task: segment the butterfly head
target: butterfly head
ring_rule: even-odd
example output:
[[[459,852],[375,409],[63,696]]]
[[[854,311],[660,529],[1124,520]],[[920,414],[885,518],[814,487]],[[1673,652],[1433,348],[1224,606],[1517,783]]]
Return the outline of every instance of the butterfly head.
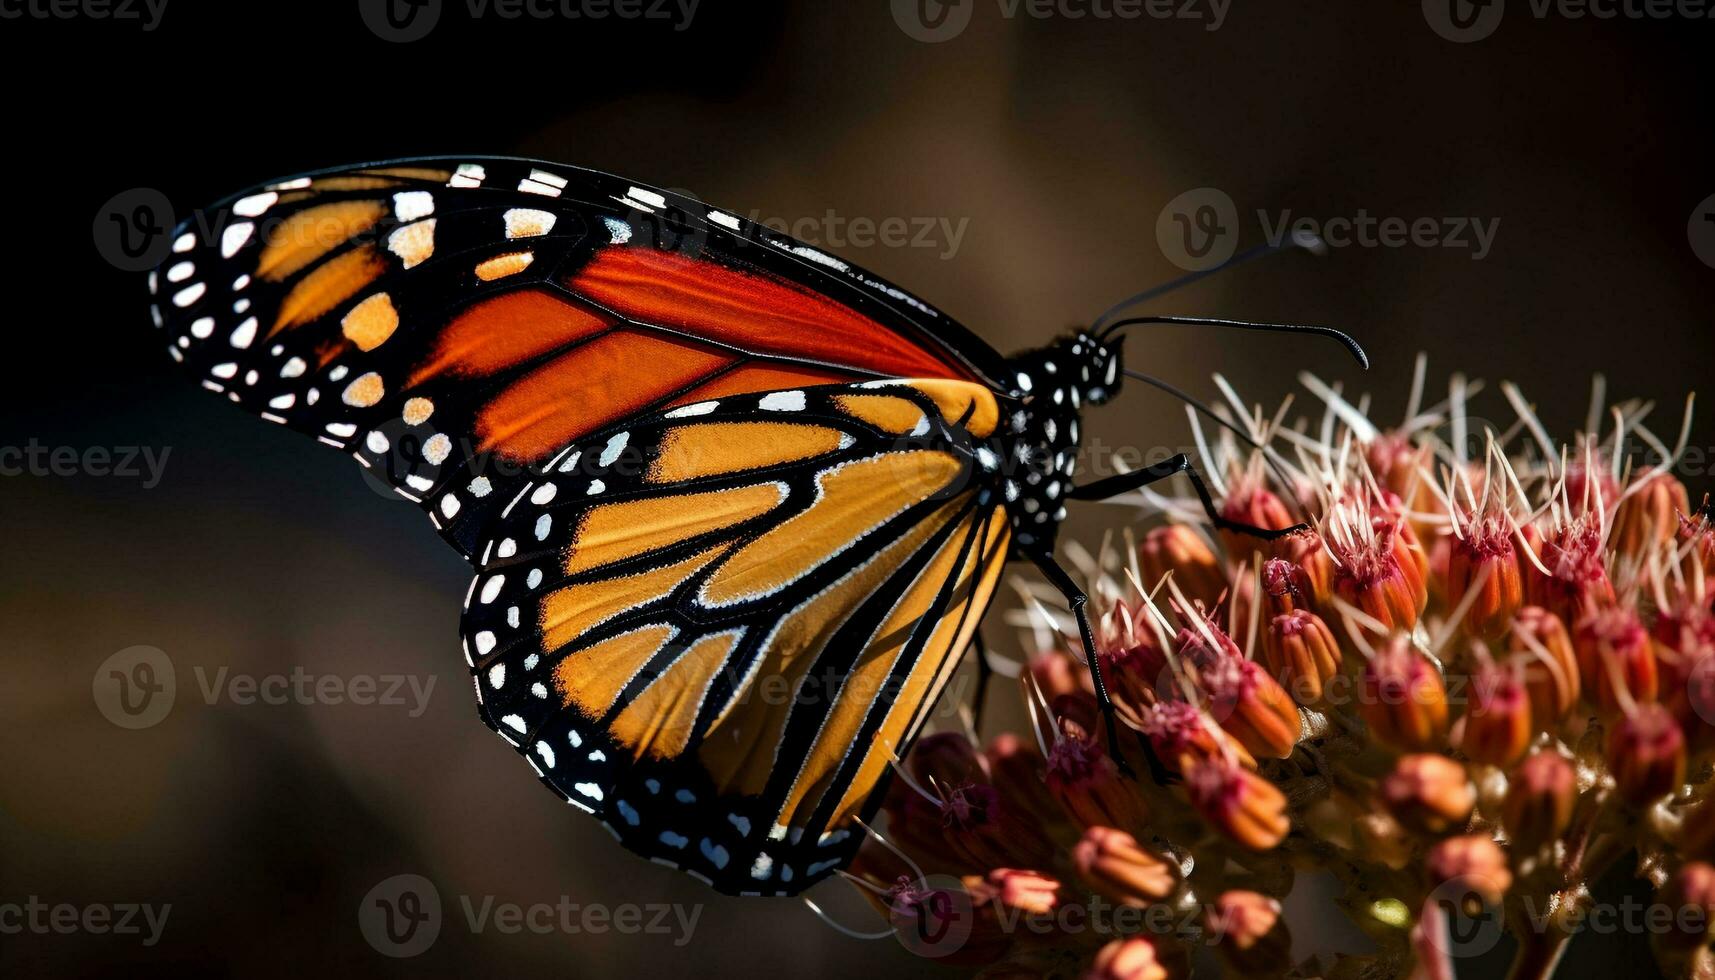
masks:
[[[1067,335],[1047,347],[1025,352],[1013,358],[1015,392],[1021,397],[1039,403],[1048,403],[1077,410],[1087,404],[1100,405],[1111,399],[1117,391],[1122,373],[1120,351],[1117,340],[1107,340],[1081,330]]]

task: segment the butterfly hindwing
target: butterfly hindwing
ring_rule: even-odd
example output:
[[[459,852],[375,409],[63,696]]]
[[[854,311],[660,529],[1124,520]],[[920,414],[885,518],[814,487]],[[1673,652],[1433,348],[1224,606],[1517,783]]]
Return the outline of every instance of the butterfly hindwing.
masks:
[[[578,168],[499,158],[407,161],[324,172],[255,188],[196,214],[175,232],[172,256],[150,277],[154,315],[174,355],[208,387],[251,411],[355,455],[379,485],[421,502],[452,542],[468,555],[522,473],[572,443],[642,413],[737,394],[892,376],[982,381],[997,371],[999,356],[943,315],[881,279],[803,244],[688,198]]]
[[[630,849],[693,873],[729,893],[793,894],[847,862],[859,842],[853,820],[870,814],[890,761],[918,731],[987,605],[1010,539],[997,494],[976,447],[993,432],[999,412],[987,388],[961,381],[918,381],[817,387],[723,397],[648,416],[574,446],[531,473],[483,542],[462,628],[485,719],[567,800],[596,814]]]

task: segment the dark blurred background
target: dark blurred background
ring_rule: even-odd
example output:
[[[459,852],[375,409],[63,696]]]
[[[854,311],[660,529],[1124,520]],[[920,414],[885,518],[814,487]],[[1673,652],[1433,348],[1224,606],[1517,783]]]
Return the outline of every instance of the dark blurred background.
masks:
[[[75,927],[0,931],[0,977],[180,974],[186,976],[567,975],[938,975],[895,943],[843,937],[796,902],[723,899],[677,873],[639,861],[538,785],[476,720],[455,630],[468,572],[412,509],[369,492],[349,460],[233,410],[174,372],[147,323],[145,293],[107,212],[159,193],[180,213],[252,183],[341,162],[424,153],[519,153],[617,172],[778,224],[917,291],[1004,350],[1035,343],[1180,270],[1169,202],[1232,200],[1229,245],[1256,245],[1282,217],[1429,219],[1438,241],[1293,254],[1225,273],[1157,302],[1155,310],[1331,323],[1361,336],[1377,366],[1361,378],[1333,347],[1284,338],[1162,330],[1133,337],[1130,360],[1208,396],[1220,370],[1247,396],[1273,405],[1307,368],[1372,395],[1383,419],[1402,411],[1414,353],[1429,352],[1434,386],[1453,370],[1520,381],[1559,435],[1581,420],[1591,373],[1606,372],[1612,392],[1660,399],[1659,431],[1676,430],[1679,400],[1710,378],[1715,243],[1694,236],[1715,192],[1710,20],[1539,16],[1521,0],[1456,40],[1436,3],[1173,2],[1184,17],[1070,15],[1116,7],[1068,0],[1043,17],[1003,0],[787,2],[712,0],[656,18],[500,17],[499,7],[448,1],[427,37],[402,42],[367,24],[358,3],[172,3],[144,22],[91,16],[97,7],[0,4],[6,169],[7,369],[0,390],[0,446],[69,450],[76,464],[0,478],[0,638],[0,905],[172,905],[157,943]],[[662,928],[574,935],[469,928],[462,901],[479,913],[505,905],[673,906]],[[412,882],[426,878],[445,909],[438,939],[420,957],[390,960],[388,940],[366,942],[358,911]],[[1109,446],[1184,445],[1183,410],[1165,398],[1130,391],[1089,426]],[[143,663],[176,681],[171,711],[134,731],[106,718],[96,688]],[[245,703],[248,682],[295,672],[346,697],[398,703]],[[1644,961],[1640,937],[1590,937],[1574,954],[1584,975]],[[133,475],[100,475],[97,449],[119,460],[139,446]],[[1494,233],[1486,248],[1452,223],[1473,218]],[[905,241],[880,241],[866,223],[914,229]],[[1510,423],[1505,404],[1487,394],[1481,412]],[[1715,424],[1703,424],[1692,445],[1715,445]]]

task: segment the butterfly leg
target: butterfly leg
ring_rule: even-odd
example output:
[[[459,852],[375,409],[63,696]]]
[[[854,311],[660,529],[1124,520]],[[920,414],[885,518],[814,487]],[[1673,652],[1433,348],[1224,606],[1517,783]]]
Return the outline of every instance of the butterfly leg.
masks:
[[[1220,514],[1202,478],[1185,454],[1178,454],[1164,462],[1128,473],[1105,478],[1083,486],[1073,488],[1069,496],[1078,500],[1103,500],[1136,490],[1180,473],[1185,474],[1191,483],[1209,520],[1216,527],[1266,540],[1274,540],[1311,530],[1308,524],[1300,523],[1286,529],[1268,529],[1228,519]]]
[[[1078,625],[1081,642],[1087,659],[1112,756],[1121,772],[1134,778],[1135,774],[1121,752],[1114,706],[1109,695],[1102,673],[1093,633],[1086,610],[1088,596],[1069,574],[1048,553],[1033,553],[1029,556],[1048,580],[1065,597]]]

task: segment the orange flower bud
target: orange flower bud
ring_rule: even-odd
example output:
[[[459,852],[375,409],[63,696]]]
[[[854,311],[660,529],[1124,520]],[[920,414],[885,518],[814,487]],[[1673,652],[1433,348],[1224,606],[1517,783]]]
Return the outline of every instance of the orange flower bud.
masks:
[[[1191,803],[1210,824],[1244,847],[1258,851],[1268,850],[1279,844],[1290,830],[1290,822],[1286,814],[1286,799],[1278,788],[1255,773],[1223,758],[1216,757],[1192,762],[1185,771],[1186,787]]]
[[[1521,757],[1529,747],[1533,732],[1531,706],[1526,688],[1517,670],[1485,665],[1473,677],[1471,706],[1462,721],[1461,750],[1473,760],[1499,766],[1509,765]]]
[[[1570,825],[1577,798],[1576,771],[1571,762],[1557,752],[1542,750],[1526,758],[1511,775],[1502,812],[1502,822],[1516,847],[1523,853],[1531,853],[1561,836]]]
[[[1090,968],[1082,975],[1082,980],[1177,980],[1189,976],[1189,959],[1182,949],[1170,945],[1167,941],[1153,937],[1140,935],[1109,942],[1097,952]]]
[[[995,897],[1001,904],[1034,915],[1047,915],[1059,906],[1064,888],[1059,880],[1049,875],[1034,871],[1019,869],[1000,868],[989,871],[985,878]]]
[[[1333,591],[1335,568],[1331,555],[1318,534],[1307,532],[1276,542],[1277,549],[1285,560],[1289,561],[1297,570],[1301,592],[1306,603],[1317,608],[1326,608]]]
[[[1589,608],[1611,605],[1615,598],[1602,555],[1602,531],[1600,515],[1587,515],[1544,531],[1533,524],[1523,529],[1525,539],[1549,574],[1545,575],[1527,560],[1522,567],[1525,574],[1525,599],[1528,604],[1546,608],[1567,621],[1576,621]]]
[[[1334,592],[1382,624],[1386,631],[1409,630],[1416,624],[1427,603],[1427,557],[1407,527],[1386,513],[1385,506],[1373,509],[1364,497],[1339,505],[1331,516],[1328,544],[1339,564],[1334,576]]]
[[[1148,807],[1134,782],[1121,775],[1114,761],[1093,741],[1062,738],[1052,747],[1047,761],[1045,781],[1049,789],[1075,823],[1082,827],[1105,826],[1141,831],[1148,821]]]
[[[1313,598],[1308,577],[1302,567],[1285,559],[1273,558],[1264,563],[1262,574],[1265,600],[1264,614],[1270,617],[1283,615],[1299,609],[1307,609]]]
[[[1130,834],[1114,828],[1090,827],[1071,851],[1073,864],[1080,876],[1091,889],[1122,905],[1145,907],[1168,900],[1179,887],[1178,867],[1164,857],[1144,847]]]
[[[1210,619],[1206,618],[1201,626],[1192,625],[1181,628],[1176,637],[1175,644],[1181,657],[1198,668],[1205,668],[1224,659],[1245,660],[1244,653],[1230,636]]]
[[[1263,650],[1269,669],[1300,704],[1310,705],[1321,701],[1326,684],[1339,670],[1342,660],[1341,650],[1331,630],[1321,617],[1305,609],[1296,609],[1275,616],[1263,638]]]
[[[1204,537],[1193,528],[1183,524],[1170,524],[1150,529],[1139,546],[1139,571],[1145,585],[1152,588],[1169,572],[1173,572],[1174,582],[1186,596],[1211,608],[1216,606],[1229,586],[1220,562]]]
[[[1290,756],[1301,732],[1302,724],[1296,705],[1288,694],[1259,664],[1249,660],[1227,658],[1214,663],[1201,672],[1201,680],[1209,699],[1208,711],[1226,731],[1255,756],[1284,759]]]
[[[1469,608],[1463,623],[1465,631],[1472,636],[1494,639],[1502,636],[1509,629],[1514,615],[1523,604],[1522,578],[1509,527],[1494,518],[1484,518],[1466,528],[1463,536],[1450,541],[1446,604],[1455,608],[1463,602],[1468,592],[1481,580],[1480,593]]]
[[[1221,516],[1231,521],[1269,530],[1283,530],[1299,523],[1281,498],[1258,482],[1246,481],[1250,487],[1234,486],[1220,509]],[[1222,528],[1218,532],[1229,559],[1236,563],[1248,565],[1256,552],[1266,557],[1287,557],[1282,548],[1289,543],[1284,540],[1271,542]]]
[[[1526,606],[1515,616],[1515,627],[1509,646],[1518,656],[1514,660],[1523,663],[1524,680],[1531,700],[1532,718],[1538,728],[1546,728],[1566,716],[1576,703],[1581,691],[1580,673],[1572,639],[1563,621],[1555,614],[1541,607]]]
[[[1709,944],[1712,920],[1715,915],[1715,867],[1703,862],[1695,861],[1683,865],[1670,877],[1657,894],[1657,903],[1673,911],[1670,929],[1657,935],[1661,945],[1669,949],[1689,950]]]
[[[1637,701],[1654,701],[1658,692],[1657,663],[1652,643],[1635,610],[1629,607],[1609,607],[1590,612],[1578,623],[1573,637],[1580,671],[1587,696],[1604,715],[1611,715],[1619,710],[1623,700],[1616,685],[1622,685],[1631,698]]]
[[[1634,488],[1629,496],[1618,507],[1609,539],[1610,545],[1623,557],[1635,559],[1642,558],[1664,544],[1674,541],[1679,529],[1680,516],[1690,510],[1689,497],[1685,486],[1670,473],[1660,473],[1645,477],[1642,488]]]
[[[1400,633],[1370,659],[1363,672],[1360,712],[1377,740],[1402,751],[1432,751],[1445,744],[1448,728],[1448,710],[1445,684],[1439,672],[1426,656],[1416,649],[1407,636]]]
[[[1505,852],[1489,837],[1478,833],[1449,838],[1434,845],[1425,856],[1424,869],[1428,886],[1432,889],[1453,889],[1475,896],[1488,905],[1498,905],[1512,886],[1512,876]]]
[[[1254,891],[1231,890],[1218,895],[1207,914],[1207,927],[1218,947],[1232,965],[1245,972],[1276,976],[1290,964],[1291,938],[1282,915],[1282,906],[1278,900]]]
[[[1607,739],[1606,760],[1620,796],[1636,807],[1646,806],[1676,790],[1684,780],[1686,759],[1685,742],[1679,725],[1664,707],[1648,702],[1637,705],[1635,710],[1615,721]]]
[[[1146,713],[1141,729],[1149,740],[1152,751],[1163,766],[1175,774],[1180,773],[1195,760],[1211,758],[1229,752],[1236,756],[1240,764],[1248,768],[1255,768],[1255,760],[1245,748],[1220,729],[1207,722],[1204,715],[1194,706],[1183,701],[1164,701],[1156,704]]]
[[[1419,467],[1429,463],[1430,450],[1416,446],[1409,436],[1389,431],[1380,435],[1367,445],[1365,455],[1370,468],[1379,483],[1396,495],[1412,494],[1434,500],[1433,495],[1420,493],[1425,487],[1426,481],[1419,471]]]
[[[1476,793],[1462,765],[1445,756],[1433,753],[1403,755],[1377,785],[1377,799],[1402,826],[1422,834],[1439,835],[1462,829],[1468,821],[1476,803]]]
[[[1147,706],[1162,697],[1172,695],[1176,688],[1157,634],[1146,618],[1145,611],[1118,601],[1096,625],[1096,648],[1110,697],[1123,718],[1134,725]]]

